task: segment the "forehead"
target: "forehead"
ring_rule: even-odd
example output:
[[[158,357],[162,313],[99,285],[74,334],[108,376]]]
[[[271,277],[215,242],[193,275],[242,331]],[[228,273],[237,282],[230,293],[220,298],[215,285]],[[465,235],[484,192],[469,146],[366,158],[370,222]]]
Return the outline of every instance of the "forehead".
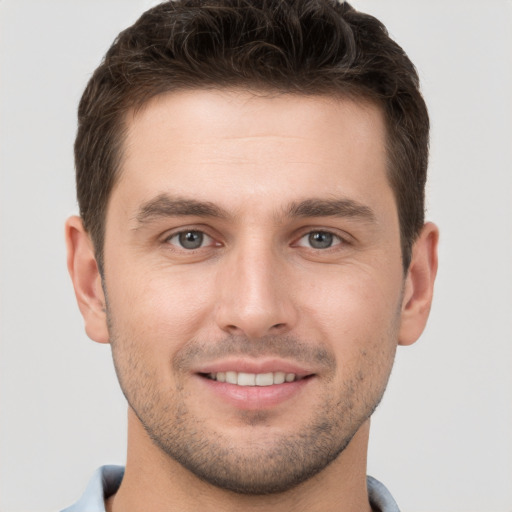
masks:
[[[269,94],[232,90],[196,90],[169,93],[157,96],[137,111],[128,113],[120,177],[113,192],[114,197],[120,190],[127,202],[147,201],[162,193],[191,197],[201,200],[225,203],[228,208],[244,208],[251,197],[262,206],[327,195],[346,196],[363,203],[371,195],[377,200],[384,189],[389,193],[386,168],[385,125],[380,109],[368,102],[322,96],[306,96],[291,94]]]

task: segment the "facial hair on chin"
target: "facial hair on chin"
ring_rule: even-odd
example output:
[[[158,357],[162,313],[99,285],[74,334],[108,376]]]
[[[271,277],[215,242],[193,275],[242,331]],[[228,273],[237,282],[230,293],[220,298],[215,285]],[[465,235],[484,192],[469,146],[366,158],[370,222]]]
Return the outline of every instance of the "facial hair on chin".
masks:
[[[340,389],[332,391],[337,368],[335,355],[323,346],[308,344],[293,337],[269,337],[256,341],[241,337],[229,336],[214,343],[192,340],[176,352],[171,363],[175,377],[176,390],[160,389],[158,380],[146,370],[136,340],[119,339],[111,318],[109,324],[115,368],[125,397],[152,441],[167,455],[199,478],[214,486],[240,494],[259,495],[286,492],[323,470],[339,456],[365,421],[369,418],[380,401],[387,383],[387,378],[378,386],[370,386],[369,391],[363,384],[365,379],[374,380],[372,376],[360,371],[356,377],[344,381]],[[190,369],[201,364],[225,356],[266,357],[288,358],[298,363],[312,364],[321,369],[325,393],[308,418],[292,432],[272,432],[271,436],[253,438],[249,431],[243,445],[235,445],[231,439],[211,422],[194,414],[187,403],[186,376]],[[267,418],[264,411],[246,411],[243,416],[249,429],[258,426],[265,428]],[[392,356],[388,364],[390,373],[392,362]],[[367,394],[361,395],[361,389],[365,389]]]

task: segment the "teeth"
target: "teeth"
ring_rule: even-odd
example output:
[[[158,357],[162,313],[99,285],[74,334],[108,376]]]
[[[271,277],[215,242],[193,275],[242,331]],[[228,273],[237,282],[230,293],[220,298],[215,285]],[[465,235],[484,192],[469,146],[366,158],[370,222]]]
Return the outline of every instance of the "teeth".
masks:
[[[237,372],[236,372],[228,371],[230,372],[226,372],[226,375],[225,382],[232,384],[237,384],[237,381],[238,377]]]
[[[273,374],[273,380],[274,384],[281,384],[285,382],[286,374],[283,372],[277,372]]]
[[[260,386],[266,386],[273,385],[274,383],[274,377],[273,373],[267,373],[263,374],[258,374],[254,375],[255,385]],[[239,383],[240,381],[240,375],[242,374],[239,374]]]
[[[224,382],[241,386],[268,386],[276,384],[282,384],[285,382],[292,382],[298,379],[294,373],[276,372],[257,374],[241,372],[227,371],[229,372],[224,372],[212,373],[208,375],[211,379],[220,382]]]
[[[238,373],[238,377],[237,384],[240,386],[255,386],[256,384],[256,374],[244,373],[245,372],[240,372]]]

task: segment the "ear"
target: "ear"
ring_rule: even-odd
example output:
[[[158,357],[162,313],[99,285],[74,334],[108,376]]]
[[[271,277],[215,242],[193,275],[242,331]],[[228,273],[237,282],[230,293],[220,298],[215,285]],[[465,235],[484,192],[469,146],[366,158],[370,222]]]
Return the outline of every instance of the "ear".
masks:
[[[430,311],[433,294],[433,288],[438,266],[437,249],[439,234],[437,227],[431,223],[426,223],[413,246],[411,261],[405,281],[399,336],[398,340],[400,345],[409,345],[415,342],[424,330]]]
[[[89,235],[85,230],[80,217],[74,216],[68,219],[65,226],[65,234],[67,249],[67,265],[73,284],[78,305],[85,322],[85,329],[88,336],[93,340],[100,343],[109,343],[109,338],[107,324],[106,303],[101,281],[101,277],[96,260],[93,245]]]

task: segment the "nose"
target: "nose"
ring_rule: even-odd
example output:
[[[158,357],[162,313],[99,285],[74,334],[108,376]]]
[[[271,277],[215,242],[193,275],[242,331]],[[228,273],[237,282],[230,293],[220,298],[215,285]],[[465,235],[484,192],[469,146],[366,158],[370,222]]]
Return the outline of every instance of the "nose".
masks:
[[[245,244],[245,246],[233,251],[229,258],[224,261],[222,270],[218,275],[217,287],[219,300],[216,306],[216,319],[218,327],[229,334],[245,336],[252,339],[260,338],[267,335],[285,334],[295,327],[298,317],[293,296],[293,287],[287,278],[286,263],[269,249],[262,248],[260,244]]]

